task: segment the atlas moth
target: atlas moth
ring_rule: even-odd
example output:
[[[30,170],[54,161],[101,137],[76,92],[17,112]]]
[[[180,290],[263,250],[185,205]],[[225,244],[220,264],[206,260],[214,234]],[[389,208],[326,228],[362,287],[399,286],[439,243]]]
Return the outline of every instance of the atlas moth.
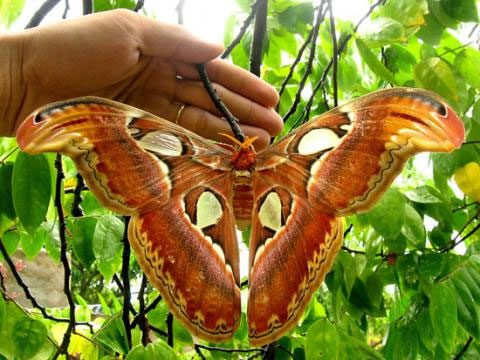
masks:
[[[172,313],[197,337],[214,342],[225,341],[233,336],[241,319],[239,260],[235,226],[251,226],[249,257],[249,291],[247,309],[248,332],[251,344],[259,346],[277,340],[297,323],[310,299],[322,282],[343,242],[342,217],[370,209],[391,184],[410,156],[423,151],[448,152],[460,146],[464,138],[464,125],[451,108],[435,94],[424,90],[405,88],[395,88],[371,93],[314,118],[279,141],[256,154],[251,137],[234,145],[214,143],[166,120],[127,105],[97,97],[84,97],[46,105],[29,116],[18,129],[17,139],[21,149],[29,153],[57,152],[71,157],[93,193],[105,207],[120,214],[132,216],[127,235],[142,269],[163,297]]]

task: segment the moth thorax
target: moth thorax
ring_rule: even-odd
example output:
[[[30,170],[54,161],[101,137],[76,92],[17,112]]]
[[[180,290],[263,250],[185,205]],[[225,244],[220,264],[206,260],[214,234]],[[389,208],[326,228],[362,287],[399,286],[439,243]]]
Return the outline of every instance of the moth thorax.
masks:
[[[240,148],[239,150],[234,152],[231,159],[231,163],[234,169],[239,170],[249,170],[253,168],[255,164],[256,159],[256,155],[255,151],[251,148]]]

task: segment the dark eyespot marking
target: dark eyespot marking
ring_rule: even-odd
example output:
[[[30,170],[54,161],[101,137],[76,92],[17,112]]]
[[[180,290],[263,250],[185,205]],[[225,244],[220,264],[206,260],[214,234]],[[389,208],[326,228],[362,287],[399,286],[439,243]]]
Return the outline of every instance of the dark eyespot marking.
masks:
[[[431,97],[421,93],[407,93],[406,95],[416,100],[419,100],[432,106],[436,111],[438,113],[443,116],[447,115],[447,110],[445,106],[442,103],[435,99]]]
[[[40,112],[37,112],[34,116],[33,120],[34,124],[37,124],[45,120],[46,118],[42,116]]]

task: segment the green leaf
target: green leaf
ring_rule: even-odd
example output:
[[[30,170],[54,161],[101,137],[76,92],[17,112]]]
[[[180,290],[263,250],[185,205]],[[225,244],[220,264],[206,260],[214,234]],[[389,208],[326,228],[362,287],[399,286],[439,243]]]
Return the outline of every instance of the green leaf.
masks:
[[[41,226],[36,230],[34,235],[31,235],[24,232],[20,232],[20,243],[23,250],[27,258],[31,260],[38,255],[41,250],[43,246],[44,242],[43,232]]]
[[[0,236],[12,225],[14,220],[16,216],[12,198],[12,190],[11,183],[12,185],[13,163],[9,163],[4,165],[0,166],[0,227]]]
[[[447,353],[452,350],[455,343],[458,319],[457,316],[457,305],[455,295],[448,285],[444,283],[438,283],[433,286],[429,295],[430,302],[429,305],[429,311],[435,336],[442,347]]]
[[[145,348],[143,345],[139,345],[133,348],[124,360],[155,360],[159,359],[166,360],[174,360],[178,358],[175,353],[170,346],[161,339],[157,339],[154,343],[150,343]]]
[[[45,155],[43,154],[33,156],[22,152],[18,154],[14,167],[12,178],[12,186],[13,202],[16,213],[21,223],[28,233],[34,235],[35,231],[44,220],[47,212],[51,197],[51,181],[52,181],[49,164]]]
[[[16,250],[20,241],[20,236],[19,231],[9,231],[5,233],[4,234],[1,240],[6,249],[9,256],[11,256]],[[1,254],[0,258],[2,258]]]
[[[84,217],[80,218],[70,218],[67,223],[67,227],[71,236],[69,240],[75,255],[86,268],[89,268],[95,260],[95,255],[93,249],[94,232],[97,224],[97,218],[93,217]]]
[[[120,8],[133,9],[137,3],[133,0],[96,0],[92,3],[94,3],[94,12],[108,11],[111,10]]]
[[[30,359],[41,349],[48,340],[47,335],[47,329],[43,323],[39,321],[25,317],[16,321],[12,330],[13,340],[16,350],[16,354],[19,359]]]
[[[424,60],[414,67],[414,78],[417,86],[434,91],[444,97],[451,103],[456,103],[459,99],[455,77],[451,69],[448,64],[438,57],[432,57]]]
[[[357,48],[360,54],[367,65],[374,73],[382,79],[392,84],[397,84],[397,83],[392,73],[379,61],[377,57],[370,49],[361,39],[357,38],[356,41]]]
[[[423,247],[425,243],[426,235],[425,229],[422,218],[414,208],[407,204],[405,207],[405,220],[401,232],[415,247]]]
[[[380,47],[388,45],[395,43],[401,42],[405,39],[404,26],[399,22],[391,18],[383,17],[378,17],[370,22],[368,25],[367,31],[363,33],[361,38],[367,46],[372,47]]]
[[[305,24],[312,24],[313,22],[314,11],[312,3],[306,2],[291,6],[277,15],[278,22],[283,26],[290,32],[303,33],[305,29]]]
[[[473,296],[468,286],[460,277],[458,271],[449,279],[456,293],[456,297],[458,312],[458,320],[460,324],[469,334],[476,338],[480,338],[480,319],[477,306]]]
[[[480,51],[472,48],[467,48],[455,57],[455,66],[458,70],[462,76],[470,85],[474,87],[478,90],[480,90],[480,78],[478,75],[478,69],[480,69]]]
[[[340,341],[336,328],[325,318],[317,321],[308,329],[305,344],[305,352],[306,358],[310,360],[323,359],[337,359],[339,355]]]
[[[477,5],[475,0],[441,0],[440,2],[442,8],[448,16],[457,20],[465,22],[477,22],[478,20]]]
[[[122,354],[127,354],[129,349],[128,342],[124,325],[120,313],[114,316],[104,323],[102,327],[95,335],[93,339],[98,341],[108,348],[115,352]]]
[[[413,202],[425,204],[428,203],[441,203],[442,201],[440,195],[436,189],[432,187],[427,185],[423,185],[418,187],[413,190],[405,192],[406,197]]]
[[[4,0],[0,2],[0,23],[4,24],[8,29],[12,25],[15,20],[19,17],[23,9],[25,4],[25,0]]]
[[[372,210],[365,214],[369,222],[379,234],[386,238],[395,239],[399,234],[404,224],[405,216],[405,210],[406,200],[402,193],[391,187]]]
[[[5,302],[2,295],[1,297],[0,295],[0,324],[4,323],[6,316],[6,306]],[[0,329],[1,329],[1,325],[0,325]]]
[[[393,1],[387,1],[385,5],[381,7],[379,12],[384,16],[389,17],[396,20],[400,22],[406,26],[411,27],[418,26],[424,24],[424,15],[428,13],[428,5],[427,0],[418,0],[414,1],[410,0],[397,0]]]
[[[97,261],[104,262],[113,260],[120,251],[122,247],[122,239],[124,231],[124,225],[123,221],[112,215],[105,215],[99,218],[96,224],[93,236],[93,252]]]

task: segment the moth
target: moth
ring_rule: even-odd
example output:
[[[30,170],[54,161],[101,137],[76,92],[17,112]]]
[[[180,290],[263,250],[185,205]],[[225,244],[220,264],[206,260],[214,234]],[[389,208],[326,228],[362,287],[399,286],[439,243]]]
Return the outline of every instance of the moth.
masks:
[[[395,88],[371,93],[314,118],[265,150],[255,153],[252,137],[232,145],[212,142],[166,120],[127,105],[96,97],[84,97],[50,104],[34,112],[20,126],[16,136],[21,149],[29,153],[58,152],[71,157],[93,193],[106,208],[131,217],[128,232],[129,240],[142,269],[164,298],[171,312],[197,337],[214,342],[224,341],[233,336],[239,324],[241,312],[240,298],[239,257],[235,226],[251,226],[249,257],[249,290],[247,312],[250,344],[259,346],[277,340],[297,323],[310,299],[322,282],[343,242],[342,217],[369,210],[391,184],[410,156],[423,151],[448,152],[460,146],[464,138],[463,123],[450,107],[436,95],[428,91],[408,88]]]

